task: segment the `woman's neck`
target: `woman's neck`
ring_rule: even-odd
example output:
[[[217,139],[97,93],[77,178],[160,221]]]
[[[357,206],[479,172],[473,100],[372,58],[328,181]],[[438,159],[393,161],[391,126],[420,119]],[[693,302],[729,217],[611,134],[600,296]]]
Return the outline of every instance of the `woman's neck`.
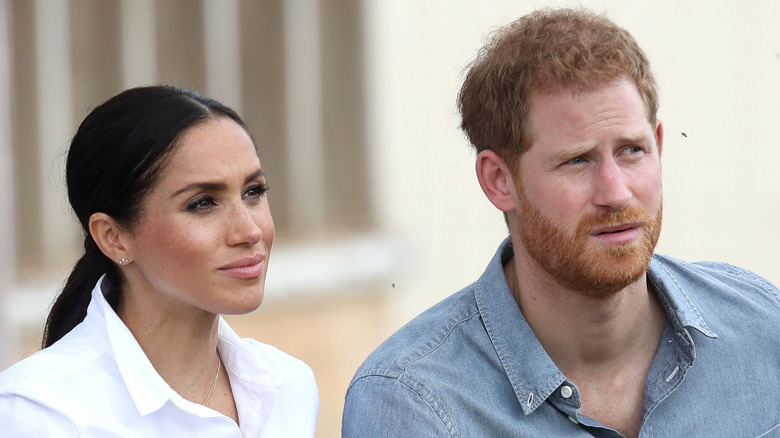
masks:
[[[160,376],[178,393],[184,398],[196,403],[202,403],[212,385],[218,368],[217,345],[219,320],[218,315],[193,308],[182,308],[181,303],[169,303],[159,295],[146,294],[140,291],[126,291],[122,294],[117,310],[118,315],[129,329]]]

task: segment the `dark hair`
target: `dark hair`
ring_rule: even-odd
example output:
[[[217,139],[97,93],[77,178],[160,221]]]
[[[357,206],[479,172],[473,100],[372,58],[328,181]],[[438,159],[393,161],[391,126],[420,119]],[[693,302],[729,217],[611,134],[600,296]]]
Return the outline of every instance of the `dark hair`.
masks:
[[[172,152],[177,148],[177,141],[186,130],[213,118],[228,117],[246,129],[242,120],[233,110],[218,102],[193,91],[172,86],[150,86],[129,89],[113,97],[90,112],[78,128],[69,148],[66,164],[67,191],[70,203],[82,227],[84,235],[84,253],[75,265],[47,318],[42,342],[44,349],[64,336],[85,318],[91,295],[91,291],[100,277],[105,273],[111,286],[105,297],[114,308],[118,303],[123,279],[115,263],[103,254],[89,234],[89,220],[92,213],[101,212],[112,217],[120,226],[129,229],[143,216],[142,202],[146,195],[155,185]]]
[[[533,12],[498,30],[470,66],[458,97],[458,107],[462,117],[461,127],[477,151],[493,150],[514,169],[520,156],[533,143],[533,132],[528,122],[529,112],[528,102],[532,93],[556,92],[565,89],[580,91],[593,90],[625,76],[634,82],[644,102],[648,120],[655,125],[658,106],[657,86],[647,58],[632,36],[603,15],[597,15],[582,9],[545,9]]]

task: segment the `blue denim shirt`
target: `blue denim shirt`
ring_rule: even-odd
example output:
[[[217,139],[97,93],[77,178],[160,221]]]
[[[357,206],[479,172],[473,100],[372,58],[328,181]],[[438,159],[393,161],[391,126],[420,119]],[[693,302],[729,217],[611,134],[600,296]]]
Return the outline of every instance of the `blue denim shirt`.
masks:
[[[388,437],[575,437],[582,436],[617,437],[621,434],[578,412],[580,402],[577,387],[558,369],[535,336],[512,297],[502,267],[512,256],[512,247],[506,239],[479,280],[424,312],[384,342],[360,367],[347,390],[342,432],[344,438]],[[767,281],[747,271],[722,263],[688,263],[654,254],[647,274],[669,316],[646,382],[640,437],[780,437],[780,291]]]

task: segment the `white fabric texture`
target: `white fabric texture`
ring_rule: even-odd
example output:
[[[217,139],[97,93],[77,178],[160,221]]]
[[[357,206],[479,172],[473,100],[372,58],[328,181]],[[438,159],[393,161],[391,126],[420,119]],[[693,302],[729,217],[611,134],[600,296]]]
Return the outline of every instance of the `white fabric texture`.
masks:
[[[319,405],[317,389],[313,373],[306,364],[272,347],[250,339],[241,339],[220,317],[218,351],[229,378],[238,413],[240,426],[221,413],[182,398],[159,376],[134,337],[104,298],[100,288],[102,278],[95,287],[85,320],[54,345],[36,353],[0,373],[0,435],[4,437],[199,437],[313,437]]]

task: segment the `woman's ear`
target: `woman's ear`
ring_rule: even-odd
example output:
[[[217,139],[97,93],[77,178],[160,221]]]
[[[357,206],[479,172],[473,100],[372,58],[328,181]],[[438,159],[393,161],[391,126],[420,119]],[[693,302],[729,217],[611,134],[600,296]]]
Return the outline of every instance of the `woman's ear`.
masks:
[[[127,231],[120,227],[116,221],[110,216],[104,213],[97,212],[91,215],[89,219],[89,231],[91,236],[103,254],[118,264],[122,265],[133,259],[125,245],[125,238]]]
[[[494,206],[504,212],[515,210],[517,206],[516,188],[513,179],[514,177],[508,165],[493,150],[484,150],[478,154],[476,161],[476,171],[478,180],[483,191]]]

